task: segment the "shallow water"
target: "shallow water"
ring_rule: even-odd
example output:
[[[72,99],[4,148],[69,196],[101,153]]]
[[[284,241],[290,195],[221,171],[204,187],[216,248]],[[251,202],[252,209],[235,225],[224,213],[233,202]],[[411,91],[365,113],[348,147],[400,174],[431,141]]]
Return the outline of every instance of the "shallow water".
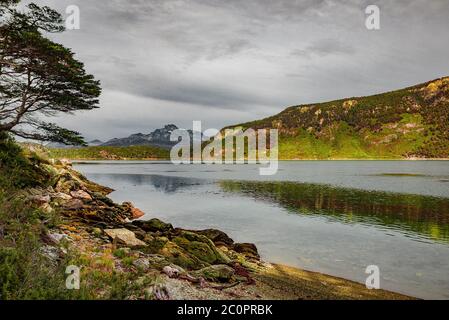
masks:
[[[237,241],[256,243],[263,259],[342,277],[364,283],[367,276],[364,271],[368,265],[378,265],[381,273],[381,288],[424,298],[449,298],[449,161],[299,161],[281,162],[279,172],[273,176],[259,176],[257,165],[187,165],[177,166],[164,162],[117,162],[77,163],[76,168],[95,181],[116,189],[110,196],[117,201],[131,201],[147,213],[144,218],[158,217],[180,227],[193,229],[216,228],[226,232]]]

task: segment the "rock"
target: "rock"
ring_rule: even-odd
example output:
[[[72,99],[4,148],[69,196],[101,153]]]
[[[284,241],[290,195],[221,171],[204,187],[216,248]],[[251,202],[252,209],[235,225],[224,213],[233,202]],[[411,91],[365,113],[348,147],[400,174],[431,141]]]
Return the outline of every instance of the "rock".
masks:
[[[257,248],[254,244],[250,243],[237,243],[233,245],[233,250],[239,253],[240,253],[252,256],[256,258],[260,258]]]
[[[64,239],[68,240],[68,236],[65,234],[54,233],[50,233],[49,235],[48,233],[48,238],[53,242],[56,244],[57,244],[63,240]]]
[[[43,204],[39,207],[43,212],[48,213],[52,213],[53,211],[53,209],[49,203],[45,203]]]
[[[171,278],[176,278],[180,275],[186,272],[181,268],[174,265],[170,265],[172,266],[165,266],[162,270],[163,274],[164,273]]]
[[[82,200],[87,201],[91,201],[92,199],[92,198],[90,194],[83,190],[78,190],[76,191],[71,191],[70,194],[73,198]]]
[[[59,159],[59,163],[64,166],[71,166],[72,164],[71,160],[64,158],[63,159]]]
[[[43,256],[47,257],[50,260],[54,262],[59,259],[60,255],[60,250],[57,248],[49,245],[45,245],[41,247],[40,250]]]
[[[168,289],[164,286],[158,284],[153,286],[152,286],[146,290],[147,295],[150,296],[151,299],[158,300],[170,300],[170,295]]]
[[[232,246],[234,242],[227,234],[222,231],[215,229],[205,229],[207,230],[195,231],[195,232],[199,234],[201,234],[207,237],[213,241],[216,245],[224,244],[225,245]]]
[[[148,245],[144,242],[136,238],[135,234],[133,232],[123,228],[119,229],[105,229],[104,231],[112,240],[116,241],[121,244],[123,244],[129,247],[139,247]]]
[[[92,234],[97,237],[100,237],[103,233],[103,232],[100,228],[96,227],[92,229]]]
[[[98,200],[109,206],[114,206],[115,204],[112,199],[111,199],[104,195],[100,192],[94,192],[90,195],[96,200]]]
[[[171,240],[186,251],[200,260],[205,262],[209,264],[226,264],[230,262],[230,260],[222,251],[218,249],[210,239],[203,235],[202,235],[187,231],[178,231],[178,235]]]
[[[189,253],[175,243],[168,240],[164,245],[158,252],[161,255],[165,257],[168,261],[187,269],[196,270],[209,265],[203,261],[202,261],[195,256]]]
[[[191,273],[195,276],[199,277],[203,277],[207,280],[217,282],[227,282],[233,277],[234,273],[234,269],[226,265],[213,265]]]
[[[124,202],[121,206],[125,209],[123,210],[129,211],[130,215],[130,219],[135,220],[133,219],[137,219],[145,215],[145,213],[141,210],[135,207],[134,206],[132,203],[128,202]]]
[[[168,265],[170,265],[170,263],[166,258],[165,256],[158,254],[150,254],[148,255],[147,256],[147,260],[149,263],[151,267],[161,270],[164,267]]]
[[[48,195],[36,195],[32,196],[28,199],[35,203],[39,205],[41,205],[48,204],[51,200],[50,196]]]
[[[73,180],[73,177],[68,173],[65,174],[60,178],[55,187],[56,192],[68,193],[67,194],[73,191],[79,190],[81,187],[81,185],[79,181]]]
[[[84,207],[84,203],[79,199],[72,199],[64,203],[63,207],[67,210],[78,210],[83,208]]]
[[[68,194],[60,192],[55,193],[51,194],[52,199],[55,200],[60,200],[67,201],[73,199],[71,198],[73,197]]]
[[[132,213],[131,219],[136,219],[140,218],[145,215],[145,213],[139,209],[134,207],[131,210],[131,215]]]
[[[145,221],[140,220],[136,221],[133,221],[133,224],[148,232],[158,232],[158,231],[163,233],[168,232],[174,229],[172,225],[168,223],[166,223],[156,218],[155,218]]]
[[[150,264],[148,259],[144,258],[141,258],[134,260],[133,263],[134,266],[143,271],[147,271],[150,267]]]

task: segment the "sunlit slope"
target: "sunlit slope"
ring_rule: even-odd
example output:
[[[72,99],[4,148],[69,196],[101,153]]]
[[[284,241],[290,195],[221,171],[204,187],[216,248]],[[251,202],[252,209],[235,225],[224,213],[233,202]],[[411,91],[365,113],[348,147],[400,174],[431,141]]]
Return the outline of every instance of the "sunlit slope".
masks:
[[[404,89],[376,95],[343,99],[329,102],[289,107],[277,115],[264,119],[228,127],[233,128],[237,127],[258,129],[267,128],[277,128],[280,134],[279,153],[281,159],[356,159],[409,158],[413,157],[424,158],[449,158],[449,77],[446,77]]]

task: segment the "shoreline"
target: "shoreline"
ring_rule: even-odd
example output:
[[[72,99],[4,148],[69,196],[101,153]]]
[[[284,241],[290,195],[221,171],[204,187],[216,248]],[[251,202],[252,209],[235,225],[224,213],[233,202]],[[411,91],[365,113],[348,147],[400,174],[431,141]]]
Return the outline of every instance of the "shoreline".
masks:
[[[365,159],[343,158],[336,158],[334,159],[281,159],[276,161],[282,162],[299,161],[324,161],[322,162],[329,161],[412,161],[449,161],[449,158],[429,158],[423,159],[419,158],[415,159],[407,158],[400,159],[396,158],[389,158],[381,159],[375,158]],[[165,161],[170,162],[170,159],[162,158],[132,158],[110,159],[86,158],[66,158],[72,162],[89,161]],[[208,164],[204,162],[203,164]]]
[[[368,290],[364,285],[345,279],[288,266],[261,261],[255,245],[246,243],[236,243],[223,232],[215,229],[199,230],[188,230],[177,228],[156,218],[148,220],[138,220],[144,213],[130,203],[116,204],[106,196],[113,190],[90,181],[65,162],[51,165],[59,177],[54,192],[42,191],[40,198],[50,200],[41,206],[54,207],[53,198],[59,197],[60,213],[66,219],[64,227],[54,229],[51,233],[69,238],[72,246],[85,255],[94,255],[99,246],[106,252],[125,251],[125,257],[111,257],[111,262],[119,271],[132,273],[143,270],[146,277],[150,276],[157,279],[158,286],[152,286],[153,298],[164,299],[164,291],[167,299],[402,299],[416,299],[402,294],[381,290]],[[124,261],[131,261],[129,266],[123,266]]]

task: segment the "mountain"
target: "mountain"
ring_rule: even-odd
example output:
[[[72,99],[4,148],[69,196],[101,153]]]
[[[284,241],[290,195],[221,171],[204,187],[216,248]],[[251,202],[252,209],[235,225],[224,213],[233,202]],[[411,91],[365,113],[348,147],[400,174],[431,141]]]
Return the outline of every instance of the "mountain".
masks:
[[[144,145],[149,146],[154,146],[169,149],[178,142],[170,142],[170,136],[173,131],[179,129],[176,125],[172,124],[168,124],[163,127],[152,132],[148,134],[139,133],[131,135],[125,138],[115,138],[106,142],[101,145],[104,146],[140,146]],[[192,137],[192,131],[188,130],[189,133]]]
[[[88,146],[99,146],[103,144],[104,143],[100,140],[96,139],[97,140],[93,140],[88,142]]]
[[[390,158],[449,158],[449,77],[445,77],[411,87],[395,91],[364,97],[354,97],[322,103],[292,106],[278,114],[264,119],[231,126],[224,128],[261,129],[275,128],[279,130],[279,159],[320,159],[371,158],[375,159]]]
[[[78,148],[81,146],[66,145],[62,143],[54,142],[50,142],[45,145],[45,146],[49,148],[60,149],[71,149]],[[97,139],[87,142],[88,147],[89,146],[98,146],[102,144],[103,144],[103,142]]]

